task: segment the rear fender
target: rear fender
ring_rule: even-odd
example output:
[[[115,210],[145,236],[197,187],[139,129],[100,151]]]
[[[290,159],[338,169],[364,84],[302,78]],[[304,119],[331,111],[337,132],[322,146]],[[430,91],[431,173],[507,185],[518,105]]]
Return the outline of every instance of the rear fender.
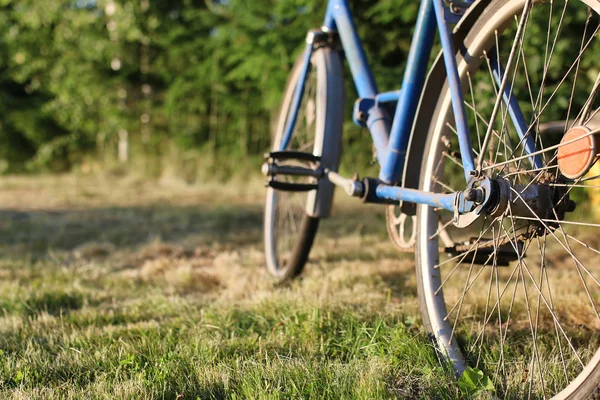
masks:
[[[317,72],[324,75],[319,77],[327,82],[325,97],[320,99],[317,106],[326,108],[322,119],[316,123],[323,124],[317,127],[315,140],[318,145],[314,150],[314,155],[319,156],[321,167],[332,171],[337,171],[340,163],[341,150],[345,93],[343,84],[341,59],[338,53],[332,49],[325,49],[327,53],[323,56],[326,66]],[[317,218],[327,218],[331,212],[335,185],[327,179],[320,179],[318,183],[318,189],[308,193],[306,208],[307,215]]]

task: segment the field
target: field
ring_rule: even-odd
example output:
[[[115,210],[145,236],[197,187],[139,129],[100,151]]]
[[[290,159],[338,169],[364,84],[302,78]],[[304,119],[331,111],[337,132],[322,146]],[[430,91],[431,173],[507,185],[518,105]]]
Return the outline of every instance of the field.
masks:
[[[20,399],[38,398],[201,399],[216,398],[371,398],[460,397],[449,370],[440,364],[420,324],[412,255],[399,254],[388,241],[382,210],[339,197],[335,216],[323,225],[304,278],[286,287],[275,286],[264,269],[261,238],[263,189],[260,182],[200,185],[72,175],[63,177],[7,178],[0,179],[0,286],[0,397]]]

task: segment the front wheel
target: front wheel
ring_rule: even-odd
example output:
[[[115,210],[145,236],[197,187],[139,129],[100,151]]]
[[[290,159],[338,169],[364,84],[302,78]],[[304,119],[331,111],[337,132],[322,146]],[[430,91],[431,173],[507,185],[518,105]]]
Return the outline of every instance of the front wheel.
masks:
[[[289,151],[308,152],[319,157],[321,166],[336,172],[339,165],[344,102],[342,71],[339,53],[327,47],[322,47],[314,51],[311,60],[311,66],[306,78],[305,87],[295,126],[288,146],[283,148],[282,143],[286,124],[291,113],[293,95],[301,75],[302,57],[296,62],[286,88],[272,147],[273,151]],[[267,269],[280,283],[296,277],[301,273],[307,261],[316,234],[320,219],[329,215],[332,206],[334,186],[329,181],[322,179],[318,181],[318,188],[309,192],[299,192],[279,191],[269,187],[267,193],[265,213],[264,240]],[[278,176],[275,179],[290,183],[316,183],[313,178],[305,178]]]
[[[510,202],[497,213],[491,211],[468,228],[453,228],[452,213],[427,206],[419,206],[417,216],[417,280],[423,320],[434,338],[441,355],[451,363],[459,377],[468,367],[480,370],[491,379],[497,395],[502,398],[554,398],[559,399],[600,398],[600,211],[590,205],[589,198],[598,192],[599,175],[589,163],[578,170],[576,179],[571,179],[560,165],[559,142],[575,129],[597,130],[598,98],[600,75],[598,71],[600,4],[595,0],[534,1],[525,14],[526,0],[493,0],[483,12],[462,44],[457,59],[474,156],[482,161],[482,172],[491,180],[506,182],[514,197],[528,192],[527,212],[519,211]],[[432,192],[453,192],[466,189],[449,90],[447,83],[441,94],[431,122],[421,172],[420,190]],[[502,103],[497,118],[491,121],[499,85],[497,65],[506,66],[512,52],[514,59],[507,83],[508,98],[517,101],[524,117],[520,118]],[[528,142],[539,152],[537,159],[525,154]],[[449,232],[453,239],[451,245],[443,243],[440,236]],[[562,130],[552,132],[543,126],[557,126]],[[515,41],[522,21],[523,37]]]

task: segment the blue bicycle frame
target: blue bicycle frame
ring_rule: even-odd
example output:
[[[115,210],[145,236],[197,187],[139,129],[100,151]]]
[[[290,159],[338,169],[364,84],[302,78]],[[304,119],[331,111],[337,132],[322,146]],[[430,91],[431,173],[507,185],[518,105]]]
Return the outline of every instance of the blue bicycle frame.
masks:
[[[476,165],[472,148],[467,118],[449,23],[456,22],[456,18],[444,4],[443,0],[421,0],[414,34],[400,91],[379,93],[353,20],[347,0],[329,0],[323,27],[323,31],[337,31],[359,96],[355,106],[354,119],[356,123],[369,129],[376,151],[377,160],[380,165],[379,183],[374,192],[380,201],[403,201],[440,207],[457,212],[456,194],[438,194],[397,187],[401,179],[418,105],[424,86],[428,62],[430,58],[436,27],[440,37],[445,67],[452,100],[452,104],[465,178],[467,184],[476,174]],[[532,136],[527,134],[527,124],[516,100],[509,89],[510,85],[506,85],[502,96],[518,134],[524,142],[524,151],[528,154],[535,153],[535,144]],[[308,43],[304,54],[302,74],[295,92],[292,109],[297,110],[300,103],[313,49],[312,43]],[[397,107],[391,124],[381,104],[397,100]],[[288,145],[295,123],[296,115],[292,115],[286,127],[282,148]],[[494,76],[499,86],[504,77],[504,70],[498,62],[493,62]],[[541,164],[539,157],[532,157],[532,162],[537,166]]]

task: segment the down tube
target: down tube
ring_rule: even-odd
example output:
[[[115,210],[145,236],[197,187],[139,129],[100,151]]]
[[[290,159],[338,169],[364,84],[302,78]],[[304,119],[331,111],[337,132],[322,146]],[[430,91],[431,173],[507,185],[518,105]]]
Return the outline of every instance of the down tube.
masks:
[[[400,180],[405,161],[406,152],[417,108],[423,87],[427,70],[427,64],[431,51],[436,30],[435,17],[432,0],[422,0],[418,14],[417,21],[403,79],[400,98],[398,102],[389,140],[386,158],[381,170],[379,179],[389,184],[396,184]]]
[[[324,26],[329,29],[337,29],[353,78],[359,97],[364,98],[375,99],[378,93],[377,85],[368,64],[366,55],[357,32],[350,10],[349,5],[347,0],[330,0],[328,4],[327,13],[325,19]],[[385,154],[388,143],[389,132],[384,129],[370,130],[370,131],[378,156]]]

